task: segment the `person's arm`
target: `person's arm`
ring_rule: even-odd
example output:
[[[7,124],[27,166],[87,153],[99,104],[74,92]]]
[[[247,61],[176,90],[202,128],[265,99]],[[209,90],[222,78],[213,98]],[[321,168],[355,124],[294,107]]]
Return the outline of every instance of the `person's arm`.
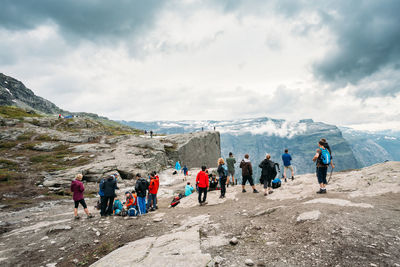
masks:
[[[105,180],[101,185],[101,189],[104,190],[105,188]]]
[[[242,168],[243,167],[243,163],[245,162],[241,161],[240,164],[240,166],[238,167]]]
[[[253,173],[252,165],[253,164],[249,163],[249,172],[251,176]]]
[[[199,172],[196,177],[196,186],[198,184],[200,172]]]
[[[319,157],[320,153],[318,149],[317,150],[317,151],[312,160],[313,160],[314,163]]]
[[[81,181],[80,186],[79,190],[80,188],[80,192],[84,192],[85,189],[83,184]]]
[[[209,181],[208,176],[205,175],[206,185],[208,191],[209,188]]]

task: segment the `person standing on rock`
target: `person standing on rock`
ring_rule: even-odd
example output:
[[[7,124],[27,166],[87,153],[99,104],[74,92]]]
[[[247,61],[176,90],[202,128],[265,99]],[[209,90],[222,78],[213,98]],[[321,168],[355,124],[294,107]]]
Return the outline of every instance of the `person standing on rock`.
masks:
[[[226,162],[228,169],[227,186],[229,186],[230,180],[229,176],[233,177],[232,178],[232,186],[236,185],[235,184],[235,180],[234,176],[235,172],[235,167],[236,159],[234,157],[232,151],[231,153],[230,151],[229,156],[226,160]]]
[[[294,170],[291,164],[292,157],[291,156],[288,152],[288,149],[285,149],[284,154],[282,154],[282,159],[284,167],[284,174],[285,182],[287,181],[286,172],[288,170],[292,171],[291,172],[291,176],[292,182],[294,179]]]
[[[147,201],[147,211],[155,211],[156,207],[156,198],[158,190],[158,185],[155,177],[154,172],[152,172],[150,177],[149,190]],[[151,210],[150,208],[151,206]]]
[[[183,168],[182,169],[183,174],[184,172],[184,176],[183,181],[187,180],[188,173],[188,169],[186,165],[185,164]]]
[[[111,216],[113,212],[113,204],[115,196],[116,196],[115,191],[117,188],[117,183],[116,179],[114,175],[110,175],[104,182],[102,185],[102,189],[104,192],[104,200],[101,204],[101,216]]]
[[[329,151],[331,159],[331,163],[330,164],[333,170],[335,167],[333,163],[333,157],[331,149],[328,143],[325,138],[321,138],[320,141],[323,142],[323,146]]]
[[[149,188],[149,182],[138,173],[136,176],[137,180],[136,182],[135,189],[136,190],[138,203],[139,209],[140,214],[146,214],[146,199],[147,191]]]
[[[320,184],[320,190],[316,192],[319,194],[323,194],[327,192],[326,189],[327,181],[326,177],[327,175],[327,171],[329,164],[331,163],[330,158],[330,154],[328,150],[324,147],[324,143],[323,141],[319,141],[318,145],[319,147],[316,151],[316,153],[312,160],[317,163],[316,164],[316,172],[318,180],[319,186]],[[323,157],[328,158],[329,162],[329,163],[325,162],[324,161]]]
[[[218,166],[217,171],[219,176],[219,180],[221,188],[221,191],[220,198],[225,198],[226,188],[226,182],[228,174],[228,169],[224,162],[223,158],[219,158],[218,161]]]
[[[272,181],[275,177],[277,173],[275,168],[275,164],[278,164],[271,161],[271,157],[270,154],[267,154],[265,159],[259,164],[259,166],[262,170],[261,175],[261,179],[259,180],[262,180],[264,185],[264,196],[266,196],[273,193],[272,188]]]
[[[95,216],[91,215],[89,211],[85,202],[83,194],[84,190],[84,186],[82,182],[83,175],[81,174],[77,174],[75,178],[71,183],[70,189],[73,194],[74,206],[75,204],[74,211],[74,217],[75,219],[79,219],[78,212],[78,207],[80,203],[84,207],[84,211],[87,215],[87,218],[91,218]]]
[[[253,189],[253,193],[259,193],[255,188],[252,176],[253,172],[252,169],[252,165],[249,159],[249,155],[247,154],[245,154],[244,159],[241,161],[240,166],[241,170],[242,168],[242,193],[244,193],[246,192],[245,187],[246,182],[249,181],[250,184]]]
[[[196,179],[196,184],[198,188],[198,199],[200,206],[207,204],[206,200],[207,196],[207,191],[209,187],[209,180],[208,175],[206,172],[206,166],[202,166],[202,170],[197,174]],[[202,197],[203,194],[203,199]]]

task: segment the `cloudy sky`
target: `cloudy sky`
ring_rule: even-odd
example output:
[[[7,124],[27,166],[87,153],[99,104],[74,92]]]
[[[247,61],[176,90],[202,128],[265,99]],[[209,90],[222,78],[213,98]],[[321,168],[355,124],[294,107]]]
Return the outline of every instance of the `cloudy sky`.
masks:
[[[400,129],[400,9],[400,1],[356,1],[214,0],[179,0],[175,1],[155,0],[138,1],[116,0],[111,1],[51,0],[0,0],[0,72],[20,80],[37,94],[68,110],[94,112],[113,119],[136,120],[169,120],[230,119],[260,117],[264,116],[292,120],[307,118],[334,124],[352,126],[359,129]]]

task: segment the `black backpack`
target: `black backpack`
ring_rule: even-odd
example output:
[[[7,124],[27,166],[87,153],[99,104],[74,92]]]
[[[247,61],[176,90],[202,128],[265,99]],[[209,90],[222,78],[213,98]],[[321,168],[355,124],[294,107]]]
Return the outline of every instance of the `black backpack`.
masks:
[[[280,173],[280,171],[279,164],[274,162],[270,161],[269,172],[271,176],[269,176],[273,179],[275,178],[278,173],[279,170]],[[276,167],[277,165],[277,169]],[[278,171],[276,170],[278,169]]]

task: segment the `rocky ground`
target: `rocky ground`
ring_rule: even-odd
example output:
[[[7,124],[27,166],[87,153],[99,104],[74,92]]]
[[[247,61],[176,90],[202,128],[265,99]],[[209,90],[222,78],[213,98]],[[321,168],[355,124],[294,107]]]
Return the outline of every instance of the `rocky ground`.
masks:
[[[103,220],[94,209],[95,198],[88,199],[92,212],[98,216],[92,219],[81,218],[78,222],[72,219],[72,200],[43,201],[41,205],[13,212],[8,211],[0,213],[2,232],[0,236],[0,264],[4,266],[131,266],[241,266],[249,265],[260,266],[400,266],[400,253],[398,249],[400,242],[400,162],[389,162],[354,171],[334,173],[326,195],[315,194],[318,188],[315,176],[311,174],[298,176],[294,181],[289,181],[271,195],[255,194],[249,190],[242,194],[240,186],[228,187],[226,199],[218,199],[219,191],[209,192],[207,206],[197,206],[196,193],[184,199],[176,208],[168,208],[172,194],[182,190],[185,182],[181,180],[183,176],[172,176],[168,170],[160,175],[162,183],[158,211],[136,218],[109,217]],[[193,181],[196,170],[192,170],[189,180]],[[118,193],[123,194],[124,188]]]

